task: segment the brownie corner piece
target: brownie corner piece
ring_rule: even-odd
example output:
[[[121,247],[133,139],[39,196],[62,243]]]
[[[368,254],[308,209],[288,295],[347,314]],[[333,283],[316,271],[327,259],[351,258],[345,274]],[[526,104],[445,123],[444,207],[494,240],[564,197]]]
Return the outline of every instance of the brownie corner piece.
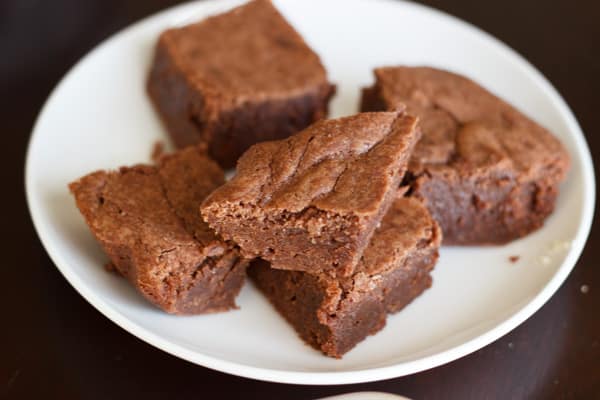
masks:
[[[199,143],[205,143],[211,156],[225,168],[233,167],[239,157],[248,147],[257,142],[287,137],[326,115],[329,100],[335,91],[335,86],[328,82],[325,70],[318,56],[268,0],[255,0],[225,13],[210,17],[193,24],[167,30],[159,38],[147,83],[148,93],[167,130],[178,147]]]
[[[441,239],[441,231],[422,203],[413,198],[401,198],[395,200],[365,251],[356,271],[351,277],[343,278],[327,275],[274,269],[264,260],[253,261],[248,271],[249,276],[282,316],[290,323],[305,342],[329,356],[339,358],[368,336],[377,332],[385,326],[387,314],[399,311],[432,285],[430,273],[438,259],[438,250]]]
[[[412,149],[419,136],[415,118],[399,112],[365,113],[343,118],[319,121],[301,132],[284,140],[256,144],[245,153],[239,161],[236,175],[227,183],[212,193],[201,206],[204,219],[222,236],[237,243],[245,254],[251,257],[259,256],[267,260],[276,268],[318,272],[324,270],[330,273],[346,276],[352,273],[375,228],[391,204],[403,175]]]
[[[472,80],[454,73],[429,67],[414,67],[396,66],[375,69],[375,84],[363,90],[361,110],[377,111],[393,109],[400,104],[406,105],[408,112],[419,117],[423,137],[416,146],[409,165],[406,183],[411,185],[411,194],[423,200],[444,231],[444,244],[470,245],[475,244],[502,244],[526,235],[542,226],[546,218],[552,213],[561,182],[565,179],[570,163],[566,149],[552,133]]]
[[[158,166],[142,165],[121,168],[116,171],[98,171],[87,175],[71,183],[69,187],[88,226],[110,259],[115,270],[130,281],[135,288],[148,300],[168,313],[181,314],[193,314],[223,311],[236,308],[235,298],[243,283],[248,262],[242,257],[237,247],[217,237],[200,218],[197,207],[207,195],[224,180],[222,170],[211,160],[192,147],[163,158]]]

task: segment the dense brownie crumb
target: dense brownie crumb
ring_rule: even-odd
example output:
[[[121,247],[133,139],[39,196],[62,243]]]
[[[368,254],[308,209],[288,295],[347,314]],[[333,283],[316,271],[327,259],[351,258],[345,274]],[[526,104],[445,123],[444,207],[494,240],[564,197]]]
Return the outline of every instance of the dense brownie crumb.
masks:
[[[200,142],[207,144],[210,155],[224,167],[232,167],[240,155],[251,145],[257,142],[287,137],[326,115],[329,100],[334,92],[334,86],[327,81],[326,72],[318,57],[268,0],[255,0],[226,13],[211,17],[197,23],[165,31],[159,39],[148,82],[148,92],[176,145],[181,147]]]
[[[69,185],[79,208],[92,232],[111,260],[114,269],[127,278],[150,301],[169,313],[190,314],[222,311],[235,308],[234,299],[242,285],[248,261],[242,258],[237,247],[218,238],[199,217],[198,206],[210,192],[224,181],[223,171],[213,162],[195,148],[187,148],[171,155],[162,157],[158,166],[140,165],[122,168],[117,171],[100,171],[92,173],[74,182]]]
[[[443,229],[445,244],[487,244],[504,243],[527,234],[541,226],[544,220],[553,210],[560,182],[565,178],[569,165],[569,157],[563,146],[552,134],[508,104],[467,78],[449,72],[423,67],[390,67],[375,69],[376,83],[371,87],[363,90],[362,111],[388,110],[406,106],[408,111],[420,118],[423,137],[416,147],[409,166],[406,183],[410,184],[412,195],[424,200]]]
[[[419,137],[415,118],[396,112],[366,113],[340,119],[320,121],[296,135],[284,140],[261,143],[250,148],[239,161],[236,175],[207,198],[202,207],[203,217],[220,235],[236,242],[248,257],[260,256],[272,263],[275,268],[317,272],[323,271],[344,276],[351,274],[374,230],[393,200],[413,147]]]
[[[327,274],[312,274],[303,272],[272,269],[267,262],[262,260],[254,261],[248,273],[260,289],[307,343],[329,356],[339,358],[367,336],[382,329],[386,320],[386,314],[399,311],[431,285],[430,271],[434,266],[438,257],[438,249],[441,239],[441,231],[424,206],[415,198],[401,198],[395,201],[378,228],[352,276],[345,278],[333,278]]]

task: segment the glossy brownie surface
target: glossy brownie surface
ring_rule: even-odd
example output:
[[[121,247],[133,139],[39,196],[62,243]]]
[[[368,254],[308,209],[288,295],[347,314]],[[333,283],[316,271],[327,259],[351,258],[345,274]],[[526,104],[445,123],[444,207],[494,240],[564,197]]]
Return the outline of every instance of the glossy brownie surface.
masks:
[[[380,330],[385,324],[387,313],[397,312],[431,285],[430,273],[438,257],[438,249],[441,239],[441,231],[421,202],[413,198],[400,198],[395,201],[378,228],[352,276],[344,278],[333,278],[327,274],[314,274],[273,269],[264,260],[254,261],[248,272],[262,292],[266,295],[276,308],[294,327],[306,342],[329,356],[340,357],[367,336]]]
[[[365,113],[340,119],[320,121],[288,139],[257,144],[249,149],[239,161],[236,175],[207,198],[202,207],[202,213],[206,221],[221,235],[236,242],[249,257],[262,256],[276,268],[328,273],[346,276],[352,274],[374,230],[393,200],[413,147],[420,135],[416,128],[416,119],[399,112]]]
[[[470,244],[503,243],[522,236],[541,226],[545,218],[552,212],[559,184],[565,177],[569,164],[569,157],[563,146],[550,132],[474,82],[457,74],[426,67],[390,67],[375,69],[376,83],[363,91],[362,110],[384,110],[406,107],[407,111],[419,117],[423,137],[416,147],[410,163],[407,183],[411,183],[413,195],[425,200],[433,215],[441,224],[446,244]]]
[[[125,277],[150,301],[169,313],[188,314],[222,311],[235,307],[234,299],[243,283],[247,261],[242,259],[237,248],[217,237],[201,219],[197,207],[210,192],[224,181],[223,171],[197,148],[188,148],[160,159],[158,166],[142,165],[121,168],[117,171],[100,171],[89,174],[70,184],[70,189],[90,229],[109,257],[114,268]]]

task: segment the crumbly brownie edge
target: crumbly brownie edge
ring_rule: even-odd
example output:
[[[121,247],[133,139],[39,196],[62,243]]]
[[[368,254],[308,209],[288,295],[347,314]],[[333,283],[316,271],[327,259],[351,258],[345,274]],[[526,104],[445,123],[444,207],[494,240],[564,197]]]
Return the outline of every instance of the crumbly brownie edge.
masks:
[[[176,314],[189,315],[221,312],[240,308],[235,304],[235,299],[239,293],[244,283],[246,275],[246,269],[250,261],[241,257],[238,251],[232,251],[218,258],[207,258],[199,269],[192,274],[192,282],[185,289],[180,292],[176,305]]]
[[[177,296],[174,313],[181,314],[211,313],[236,309],[235,298],[241,289],[249,261],[241,257],[239,249],[233,244],[225,242],[216,236],[202,220],[198,209],[201,199],[193,206],[189,205],[197,198],[204,198],[215,188],[223,184],[225,180],[223,171],[213,160],[206,156],[204,146],[191,146],[161,157],[157,164],[158,175],[163,194],[173,213],[202,249],[203,259],[191,274],[189,281],[185,286],[177,289]],[[189,215],[192,209],[196,212]]]
[[[160,180],[164,196],[171,208],[171,212],[179,219],[186,230],[194,239],[202,250],[202,260],[199,259],[196,267],[189,275],[189,281],[183,286],[176,288],[177,296],[174,301],[171,314],[187,315],[213,313],[226,311],[239,308],[234,301],[245,280],[246,270],[250,260],[243,258],[239,249],[233,244],[222,240],[213,234],[213,238],[206,238],[206,232],[198,232],[189,221],[189,217],[181,213],[176,207],[170,195],[168,186],[171,183],[164,180],[169,176],[161,176]],[[202,217],[198,213],[198,218]]]

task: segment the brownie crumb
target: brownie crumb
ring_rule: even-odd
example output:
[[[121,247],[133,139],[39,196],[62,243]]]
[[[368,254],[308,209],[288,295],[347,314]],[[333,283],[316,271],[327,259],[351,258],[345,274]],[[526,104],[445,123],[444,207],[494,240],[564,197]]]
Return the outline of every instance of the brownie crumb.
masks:
[[[105,270],[110,273],[114,273],[120,276],[120,274],[115,266],[111,261],[107,261],[104,266]]]
[[[151,160],[155,163],[158,163],[165,154],[165,145],[164,141],[158,140],[156,140],[152,148],[151,156]]]
[[[521,256],[515,255],[509,257],[509,261],[512,263],[517,263],[515,262],[519,261],[520,257]]]

